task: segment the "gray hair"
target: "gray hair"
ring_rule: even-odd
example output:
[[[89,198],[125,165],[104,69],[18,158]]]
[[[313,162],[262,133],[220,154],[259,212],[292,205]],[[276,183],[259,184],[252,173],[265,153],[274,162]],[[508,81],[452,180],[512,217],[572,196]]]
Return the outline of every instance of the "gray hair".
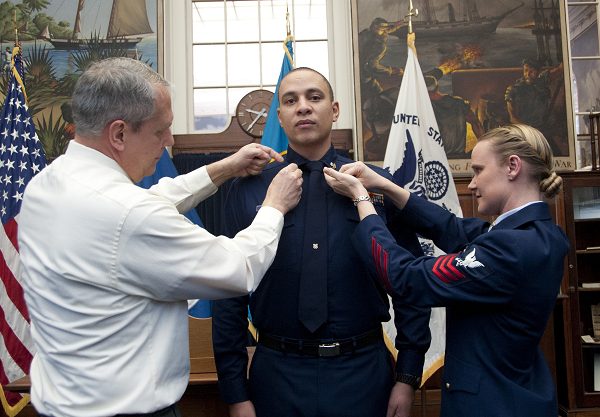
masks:
[[[168,87],[169,83],[145,63],[129,58],[120,57],[105,59],[94,63],[81,75],[76,84],[72,97],[72,111],[77,133],[83,136],[97,137],[108,124],[115,120],[123,120],[132,124],[134,131],[138,130],[143,122],[152,116],[158,87]]]

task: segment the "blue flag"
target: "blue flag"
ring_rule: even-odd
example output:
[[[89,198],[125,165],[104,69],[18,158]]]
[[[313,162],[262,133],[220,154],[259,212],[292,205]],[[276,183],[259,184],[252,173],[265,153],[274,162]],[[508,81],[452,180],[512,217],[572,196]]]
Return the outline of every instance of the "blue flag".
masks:
[[[285,51],[280,74],[272,101],[269,109],[261,142],[261,144],[268,146],[282,154],[287,153],[288,139],[278,120],[277,114],[277,110],[279,106],[278,93],[279,85],[283,77],[292,70],[294,66],[293,57],[293,37],[289,35],[283,43],[284,51]]]
[[[143,178],[138,184],[140,187],[149,188],[158,182],[162,177],[177,177],[178,173],[173,163],[166,148],[156,166],[156,170],[153,174]],[[210,301],[200,300],[188,300],[188,314],[194,317],[201,318],[211,317],[211,308]],[[202,222],[196,210],[192,209],[184,214],[191,221],[201,227],[204,227]]]

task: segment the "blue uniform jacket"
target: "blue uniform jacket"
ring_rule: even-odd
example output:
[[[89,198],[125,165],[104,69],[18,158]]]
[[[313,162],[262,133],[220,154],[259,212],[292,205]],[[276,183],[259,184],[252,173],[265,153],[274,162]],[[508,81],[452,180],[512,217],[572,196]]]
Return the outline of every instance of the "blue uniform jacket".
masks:
[[[328,281],[328,321],[316,334],[309,333],[298,320],[298,287],[302,261],[300,246],[303,240],[305,199],[285,216],[283,231],[275,259],[256,291],[251,296],[216,301],[213,305],[213,344],[222,397],[229,403],[249,400],[246,383],[247,355],[247,307],[249,302],[253,323],[260,332],[297,339],[348,338],[376,328],[390,319],[388,298],[382,286],[368,277],[368,272],[351,244],[351,236],[359,222],[356,209],[348,198],[340,196],[328,188],[326,196],[328,208],[328,266],[322,277]],[[251,223],[265,196],[267,188],[276,174],[291,162],[299,164],[306,160],[289,148],[284,163],[271,163],[260,175],[235,180],[229,192],[225,206],[226,234],[231,236]],[[431,340],[428,325],[430,310],[395,302],[394,307],[397,332],[396,346],[399,350],[396,372],[421,376],[425,353]],[[377,210],[385,224],[388,218],[390,228],[401,232],[393,234],[416,255],[422,254],[416,235],[397,218],[399,212],[392,203],[380,195],[376,200]],[[326,166],[340,167],[353,161],[338,155],[332,147],[322,159]],[[379,168],[374,168],[384,175],[390,176]]]
[[[542,202],[532,204],[509,216],[488,232],[489,224],[479,219],[461,219],[423,198],[411,196],[403,212],[423,235],[433,240],[448,255],[416,258],[395,243],[381,219],[374,215],[364,218],[353,238],[358,251],[370,265],[371,273],[391,291],[408,303],[423,306],[447,306],[447,344],[442,390],[442,416],[523,417],[545,417],[557,415],[556,389],[539,345],[548,319],[555,305],[563,272],[563,262],[568,249],[568,240],[560,228],[553,223],[547,204]]]

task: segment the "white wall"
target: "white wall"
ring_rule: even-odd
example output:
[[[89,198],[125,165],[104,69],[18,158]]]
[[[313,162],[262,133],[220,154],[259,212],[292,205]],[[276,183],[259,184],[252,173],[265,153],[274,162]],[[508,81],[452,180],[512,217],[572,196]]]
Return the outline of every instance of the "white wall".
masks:
[[[192,52],[192,5],[190,0],[164,0],[164,76],[173,86],[173,108],[174,112],[173,133],[179,134],[193,133]],[[351,13],[350,0],[327,0],[330,80],[341,108],[340,117],[334,128],[350,128],[355,131],[355,119],[352,46]]]
[[[182,134],[191,133],[193,129],[193,96],[191,87],[192,83],[191,24],[191,2],[186,0],[164,0],[164,76],[173,86],[173,105],[174,118],[172,130],[174,134]]]

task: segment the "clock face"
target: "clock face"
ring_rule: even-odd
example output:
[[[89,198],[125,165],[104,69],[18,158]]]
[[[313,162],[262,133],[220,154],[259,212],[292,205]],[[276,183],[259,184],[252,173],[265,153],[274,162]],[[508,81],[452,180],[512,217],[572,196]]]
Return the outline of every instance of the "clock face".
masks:
[[[250,92],[243,97],[237,105],[236,112],[237,121],[244,132],[256,138],[262,137],[268,113],[274,93],[270,91],[261,89]]]

